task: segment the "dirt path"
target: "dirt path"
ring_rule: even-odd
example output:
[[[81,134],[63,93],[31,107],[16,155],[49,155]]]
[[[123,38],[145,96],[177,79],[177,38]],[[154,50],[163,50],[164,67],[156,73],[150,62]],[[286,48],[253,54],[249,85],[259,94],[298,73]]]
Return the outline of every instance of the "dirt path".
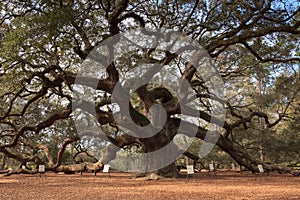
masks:
[[[295,177],[288,175],[271,174],[266,182],[264,178],[255,180],[253,175],[247,173],[241,174],[234,172],[218,172],[217,177],[208,177],[206,173],[198,173],[196,179],[191,178],[188,183],[185,179],[168,179],[156,181],[149,181],[141,179],[133,179],[132,174],[118,173],[111,173],[111,179],[108,179],[107,174],[100,174],[95,177],[91,174],[87,173],[81,176],[80,174],[70,175],[59,175],[52,173],[47,173],[45,177],[40,178],[36,175],[15,175],[8,177],[0,177],[0,199],[6,200],[13,199],[58,199],[63,200],[72,199],[94,199],[133,200],[140,199],[144,200],[161,199],[178,199],[182,200],[201,199],[243,200],[254,199],[267,199],[271,200],[286,199],[300,199],[300,177]]]

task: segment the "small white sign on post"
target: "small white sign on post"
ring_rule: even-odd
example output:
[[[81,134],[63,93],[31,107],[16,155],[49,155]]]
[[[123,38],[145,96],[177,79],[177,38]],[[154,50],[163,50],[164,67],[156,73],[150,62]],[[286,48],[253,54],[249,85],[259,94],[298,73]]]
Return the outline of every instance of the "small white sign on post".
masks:
[[[110,165],[106,164],[105,164],[103,168],[103,173],[109,173],[109,169]]]
[[[258,165],[258,169],[260,173],[264,173],[264,170],[262,165]]]
[[[187,165],[187,174],[194,174],[194,169],[193,165]]]
[[[187,165],[187,178],[186,176],[188,182],[189,180],[189,176],[192,175],[193,175],[195,179],[194,168],[194,166],[192,165]]]
[[[209,165],[209,171],[214,171],[214,165],[215,164],[211,163]]]
[[[208,175],[209,177],[212,172],[216,177],[216,175],[215,171],[216,171],[213,163],[210,163],[209,166]]]
[[[108,177],[110,180],[110,174],[109,170],[110,166],[109,164],[105,164],[103,167],[103,173],[108,173]]]
[[[235,164],[233,163],[231,163],[231,166],[232,170],[236,170]]]
[[[39,165],[38,170],[39,173],[44,173],[45,171],[45,165]]]
[[[258,170],[260,172],[256,173],[255,174],[255,180],[256,180],[258,175],[260,174],[264,176],[267,181],[267,178],[264,171],[263,165],[259,164],[258,166],[257,164]]]

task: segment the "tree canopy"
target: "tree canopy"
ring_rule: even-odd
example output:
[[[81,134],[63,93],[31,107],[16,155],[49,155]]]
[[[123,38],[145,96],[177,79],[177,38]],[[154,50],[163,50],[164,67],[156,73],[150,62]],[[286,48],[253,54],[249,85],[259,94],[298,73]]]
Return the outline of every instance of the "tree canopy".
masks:
[[[291,153],[299,156],[299,151],[296,146],[299,142],[299,79],[300,7],[297,1],[264,0],[260,1],[216,0],[208,1],[204,0],[186,1],[177,0],[159,1],[128,0],[120,1],[94,0],[70,0],[66,1],[50,0],[10,0],[0,3],[0,38],[1,42],[0,61],[0,152],[24,165],[27,163],[46,164],[46,170],[58,170],[66,150],[71,144],[75,145],[78,152],[88,152],[85,147],[93,146],[94,150],[105,150],[97,159],[99,164],[104,164],[115,158],[118,150],[136,145],[139,151],[145,154],[156,151],[171,143],[171,151],[177,148],[175,138],[183,143],[190,137],[204,140],[217,134],[216,145],[228,154],[241,165],[253,171],[257,170],[257,164],[263,164],[266,169],[299,175],[299,172],[287,167],[265,163],[274,160],[276,149],[288,147]],[[142,45],[132,49],[125,41],[123,46],[115,46],[109,43],[111,38],[116,38],[131,31],[133,39],[141,38],[137,30],[151,39],[152,46]],[[219,75],[213,84],[219,83],[224,88],[218,96],[210,89],[212,80],[206,70],[198,71],[205,65],[212,65]],[[172,50],[175,44],[181,37],[175,38],[173,47],[170,43],[173,32],[180,33],[193,42],[192,48]],[[205,59],[195,62],[185,59],[179,54],[191,51],[194,44],[203,47],[206,53],[197,56]],[[159,84],[144,82],[132,91],[121,81],[128,76],[133,82],[142,82],[143,78],[159,80]],[[100,127],[103,133],[86,140],[88,132],[78,132],[78,127],[88,127],[96,125]],[[174,169],[174,162],[157,169],[160,174],[167,174]],[[181,153],[198,160],[199,156],[185,150]],[[148,137],[145,127],[160,131]],[[220,117],[215,110],[226,110],[226,118]],[[163,112],[155,116],[151,110],[155,108]],[[128,101],[123,100],[125,91],[129,92]],[[86,94],[93,102],[86,101],[81,97]],[[89,66],[106,65],[100,69],[92,67],[88,68],[85,63]],[[159,115],[165,117],[165,123],[161,125]],[[160,48],[164,45],[163,41],[172,48]],[[83,110],[86,115],[78,114],[78,110]],[[142,70],[147,70],[146,76],[142,76]],[[86,75],[81,69],[90,70]],[[118,51],[126,52],[118,57]],[[84,119],[93,116],[94,121]],[[106,140],[97,141],[105,135]],[[190,89],[184,88],[188,82]],[[212,126],[219,127],[211,131]],[[128,113],[123,110],[127,107]]]

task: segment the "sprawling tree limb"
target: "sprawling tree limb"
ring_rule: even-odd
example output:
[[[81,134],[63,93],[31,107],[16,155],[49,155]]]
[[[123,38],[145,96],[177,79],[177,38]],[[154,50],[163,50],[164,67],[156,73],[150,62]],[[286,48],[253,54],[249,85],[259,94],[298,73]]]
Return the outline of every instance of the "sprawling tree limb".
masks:
[[[3,145],[0,147],[4,149],[16,146],[19,140],[19,139],[22,135],[23,134],[28,131],[32,131],[37,133],[43,129],[50,126],[56,121],[60,119],[65,119],[69,116],[72,111],[71,107],[69,107],[69,108],[58,113],[56,113],[50,116],[49,118],[35,126],[26,126],[22,128],[16,133],[12,142],[8,144]]]
[[[226,152],[234,158],[240,165],[244,166],[253,172],[255,172],[258,170],[257,167],[258,164],[262,164],[266,170],[274,170],[278,171],[282,173],[290,173],[294,175],[299,176],[300,172],[296,170],[294,170],[288,167],[273,165],[269,165],[265,163],[262,161],[254,159],[243,147],[231,141],[230,140],[219,133],[219,138],[216,144],[217,145],[224,151]],[[184,133],[188,136],[190,135],[186,133],[191,133],[197,130],[197,132],[196,137],[202,140],[205,140],[206,134],[209,134],[209,131],[188,122],[181,120],[176,119],[172,119],[171,122],[174,127],[174,128],[179,127],[179,123],[183,123],[185,128]],[[187,153],[187,155],[192,156],[191,155]]]
[[[299,57],[293,55],[297,48],[287,47],[287,53],[276,49],[277,56],[267,52],[269,48],[263,45],[258,48],[251,43],[266,36],[275,35],[285,43],[299,40],[297,36],[300,24],[298,17],[300,9],[288,10],[281,5],[277,7],[272,5],[280,2],[269,1],[257,2],[224,2],[212,1],[209,6],[203,5],[198,0],[193,3],[175,0],[173,5],[158,1],[152,4],[146,1],[127,1],[57,2],[50,2],[40,5],[41,2],[27,2],[14,0],[3,4],[5,9],[1,10],[1,41],[0,70],[1,83],[0,90],[0,102],[3,106],[0,117],[0,151],[12,158],[24,163],[38,159],[36,154],[18,154],[14,150],[19,144],[26,145],[26,148],[44,150],[48,161],[48,169],[57,171],[72,170],[66,166],[60,167],[62,156],[68,144],[79,139],[75,137],[65,139],[57,156],[56,164],[45,145],[36,146],[25,140],[28,133],[37,136],[60,120],[71,118],[72,111],[78,108],[94,114],[100,125],[116,124],[117,130],[125,129],[131,131],[136,137],[120,133],[107,137],[112,144],[108,148],[112,154],[103,156],[104,163],[113,158],[117,150],[133,143],[138,143],[147,152],[158,149],[175,137],[179,124],[183,123],[185,128],[182,133],[192,137],[191,133],[196,132],[196,137],[204,140],[208,130],[174,117],[183,113],[191,117],[197,117],[206,124],[214,123],[221,126],[223,121],[211,115],[209,100],[227,104],[229,118],[224,123],[217,145],[250,170],[255,171],[257,164],[263,164],[266,169],[298,174],[288,168],[268,165],[254,158],[244,149],[228,137],[236,130],[248,125],[257,118],[263,118],[268,128],[274,127],[286,117],[291,101],[277,113],[279,117],[273,122],[268,112],[250,111],[251,102],[246,104],[243,96],[237,106],[229,101],[225,102],[215,94],[211,94],[206,84],[197,72],[197,60],[209,54],[201,52],[191,61],[184,64],[179,62],[181,75],[179,85],[178,96],[174,95],[170,89],[163,86],[147,86],[148,81],[167,65],[173,66],[184,51],[195,50],[192,46],[180,47],[177,52],[159,51],[160,40],[164,35],[160,32],[151,32],[148,28],[153,26],[162,30],[169,29],[178,30],[189,35],[206,49],[211,57],[225,60],[234,57],[236,62],[223,73],[224,81],[240,76],[243,78],[250,75],[260,63],[283,63],[287,64],[299,62]],[[141,46],[137,56],[130,57],[133,61],[129,64],[115,58],[114,45],[106,45],[108,51],[106,55],[98,52],[91,54],[96,47],[109,36],[114,36],[127,30],[133,21],[145,28],[142,33],[155,38],[152,48],[146,49]],[[140,78],[147,83],[135,91],[139,98],[132,101],[124,101],[124,95],[130,96],[127,86],[117,85],[123,71],[129,71],[141,61],[147,64],[158,64]],[[152,122],[150,109],[153,104],[160,104],[167,112],[167,122],[160,132],[149,138],[137,138],[143,134],[143,128],[147,126],[153,132],[156,127]],[[79,70],[79,63],[88,57],[104,66],[107,79],[100,79],[79,75],[73,72]],[[76,95],[71,98],[72,88],[75,84],[91,87],[100,93],[99,101],[94,104],[83,100],[76,103]],[[52,112],[49,116],[41,115],[39,120],[32,116],[35,107]],[[200,101],[201,107],[198,111],[193,108],[179,104],[189,103],[196,99]],[[37,123],[31,126],[16,122],[21,119],[33,118]],[[113,114],[111,97],[119,103],[120,111]],[[188,86],[186,80],[197,94],[193,97],[188,99]],[[234,55],[236,46],[243,50],[239,57]],[[47,97],[50,105],[38,105]],[[110,96],[117,86],[121,86],[115,96]],[[14,87],[2,84],[13,80]],[[66,98],[69,104],[73,100],[73,108],[66,106]],[[78,169],[82,170],[87,164],[80,164]],[[14,78],[22,77],[16,85]],[[280,36],[287,34],[284,41]],[[176,47],[172,43],[168,48]],[[171,37],[171,32],[165,37]],[[239,85],[234,88],[240,90]],[[107,135],[98,135],[103,138]]]

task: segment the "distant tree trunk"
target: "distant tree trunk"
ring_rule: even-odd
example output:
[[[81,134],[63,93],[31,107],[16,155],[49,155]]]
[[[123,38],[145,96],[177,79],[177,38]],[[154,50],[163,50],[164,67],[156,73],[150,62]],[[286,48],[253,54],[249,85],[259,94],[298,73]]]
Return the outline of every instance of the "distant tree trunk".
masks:
[[[7,156],[4,154],[2,154],[1,157],[1,161],[0,170],[4,170],[6,165]]]
[[[72,164],[74,164],[75,163],[74,158],[74,143],[71,143],[70,146],[70,159]]]
[[[265,154],[264,143],[263,138],[265,137],[264,134],[265,134],[264,127],[264,119],[261,117],[259,117],[259,133],[260,137],[259,144],[260,142],[259,147],[259,151],[260,159],[261,161],[265,161]],[[261,110],[262,112],[262,109]]]
[[[259,132],[259,136],[260,134],[259,141],[259,152],[260,160],[263,161],[265,160],[265,153],[264,144],[263,140],[265,132],[264,133],[265,126],[264,128],[265,121],[264,123],[264,118],[260,117],[258,118]],[[259,95],[262,96],[263,94],[263,82],[259,77],[258,81],[259,87]],[[263,108],[262,103],[261,101],[259,107],[260,112],[263,112]]]

